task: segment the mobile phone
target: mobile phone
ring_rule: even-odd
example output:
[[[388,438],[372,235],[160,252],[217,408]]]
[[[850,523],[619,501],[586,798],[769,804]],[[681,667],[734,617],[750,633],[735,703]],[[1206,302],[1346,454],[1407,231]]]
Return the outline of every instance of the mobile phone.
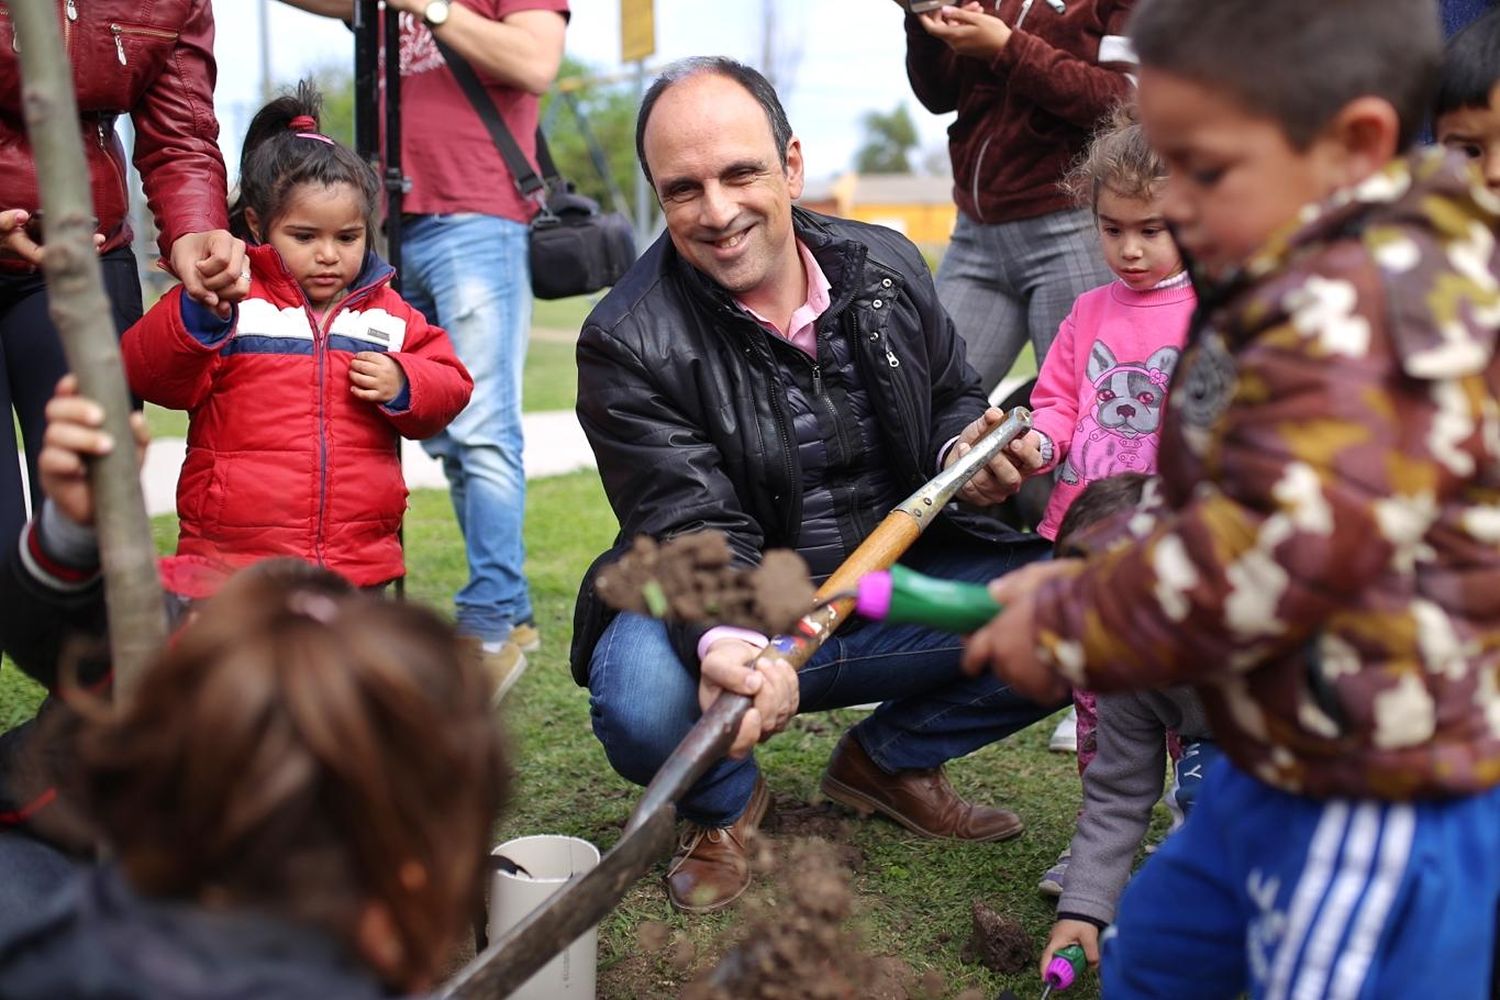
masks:
[[[943,6],[956,5],[960,0],[898,0],[910,14],[920,14],[936,10]]]

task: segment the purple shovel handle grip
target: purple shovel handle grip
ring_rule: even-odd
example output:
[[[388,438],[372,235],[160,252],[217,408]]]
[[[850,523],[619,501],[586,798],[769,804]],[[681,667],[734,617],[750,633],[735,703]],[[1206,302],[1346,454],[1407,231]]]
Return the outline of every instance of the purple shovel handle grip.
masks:
[[[1072,965],[1067,959],[1054,957],[1048,966],[1044,981],[1051,985],[1055,991],[1061,992],[1070,988],[1075,980],[1075,971]]]
[[[857,614],[871,621],[884,621],[889,614],[893,591],[891,572],[882,570],[868,573],[861,577],[857,586],[855,608]]]

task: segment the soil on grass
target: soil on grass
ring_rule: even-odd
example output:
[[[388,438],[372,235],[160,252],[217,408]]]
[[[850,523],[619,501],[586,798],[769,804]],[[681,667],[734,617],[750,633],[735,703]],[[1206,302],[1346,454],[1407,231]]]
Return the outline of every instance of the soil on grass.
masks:
[[[760,828],[772,837],[788,840],[796,838],[817,838],[825,841],[839,863],[852,872],[860,872],[866,859],[864,851],[852,843],[854,828],[845,811],[828,801],[812,805],[792,794],[776,793],[773,798],[773,806]]]
[[[732,566],[732,554],[724,534],[713,530],[678,536],[660,545],[648,536],[637,537],[631,547],[618,561],[600,570],[594,583],[597,594],[611,607],[674,622],[733,625],[773,635],[786,632],[813,607],[815,590],[802,557],[789,550],[767,550],[759,567]]]
[[[1008,974],[1019,973],[1033,964],[1034,958],[1032,941],[1022,925],[1016,920],[1001,915],[977,899],[972,902],[972,925],[971,936],[962,949],[961,957],[964,962],[977,963],[997,973]]]
[[[719,962],[690,983],[681,995],[687,1000],[909,1000],[917,986],[917,976],[907,963],[897,958],[874,958],[863,951],[857,936],[844,927],[853,910],[854,899],[849,872],[830,843],[817,839],[798,839],[772,844],[768,838],[758,838],[753,854],[755,869],[770,872],[775,888],[769,899],[755,899],[743,905],[733,936],[734,943]]]

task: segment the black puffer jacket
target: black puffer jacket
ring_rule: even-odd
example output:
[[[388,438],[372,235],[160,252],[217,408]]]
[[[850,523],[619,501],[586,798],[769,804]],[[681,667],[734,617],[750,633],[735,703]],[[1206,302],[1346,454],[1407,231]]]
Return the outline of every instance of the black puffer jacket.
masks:
[[[592,592],[593,575],[639,533],[660,539],[709,528],[726,533],[738,561],[754,565],[765,548],[800,546],[805,511],[796,436],[786,392],[787,369],[768,333],[720,288],[680,258],[664,235],[591,313],[580,336],[578,415],[596,455],[602,480],[622,530],[615,546],[596,560],[582,584],[576,609],[572,661],[575,680],[585,685],[592,649],[612,616]],[[831,282],[831,305],[819,321],[819,336],[853,337],[856,367],[877,419],[890,476],[903,496],[934,475],[942,447],[987,406],[977,375],[966,363],[962,342],[938,302],[926,263],[911,242],[889,229],[797,211],[793,226]],[[955,512],[943,520],[995,542],[1017,537],[997,521]],[[680,629],[673,637],[684,662],[696,666],[696,641],[702,630]]]

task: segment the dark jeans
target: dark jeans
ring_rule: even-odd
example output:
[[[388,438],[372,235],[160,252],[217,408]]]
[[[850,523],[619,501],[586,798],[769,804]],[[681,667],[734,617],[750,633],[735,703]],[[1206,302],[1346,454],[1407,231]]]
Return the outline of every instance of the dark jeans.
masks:
[[[74,877],[88,868],[86,863],[26,834],[6,830],[0,832],[0,939],[5,937],[15,921],[29,919],[41,908],[50,904]]]
[[[882,705],[853,729],[871,759],[886,772],[936,767],[1003,738],[1056,711],[1064,702],[1042,706],[1023,698],[989,674],[970,679],[959,672],[960,638],[918,626],[865,624],[847,627],[826,643],[800,674],[800,712],[818,711],[877,701]],[[645,785],[700,716],[697,672],[677,659],[662,623],[636,615],[622,613],[607,627],[592,656],[589,681],[593,727],[614,769],[627,779]],[[1040,539],[1005,547],[921,545],[902,561],[912,568],[935,577],[982,582],[1046,555],[1049,547]],[[745,810],[758,774],[753,758],[717,762],[677,804],[683,817],[708,827],[729,825]]]
[[[41,502],[36,465],[45,423],[44,411],[58,381],[68,369],[57,333],[48,313],[48,296],[41,272],[17,273],[0,271],[0,410],[8,414],[13,407],[23,437],[33,510]],[[134,254],[127,246],[100,256],[105,288],[119,335],[142,316],[142,299]],[[0,417],[0,530],[0,540],[10,545],[26,519],[23,484],[19,464],[11,458],[17,451],[13,422]]]

